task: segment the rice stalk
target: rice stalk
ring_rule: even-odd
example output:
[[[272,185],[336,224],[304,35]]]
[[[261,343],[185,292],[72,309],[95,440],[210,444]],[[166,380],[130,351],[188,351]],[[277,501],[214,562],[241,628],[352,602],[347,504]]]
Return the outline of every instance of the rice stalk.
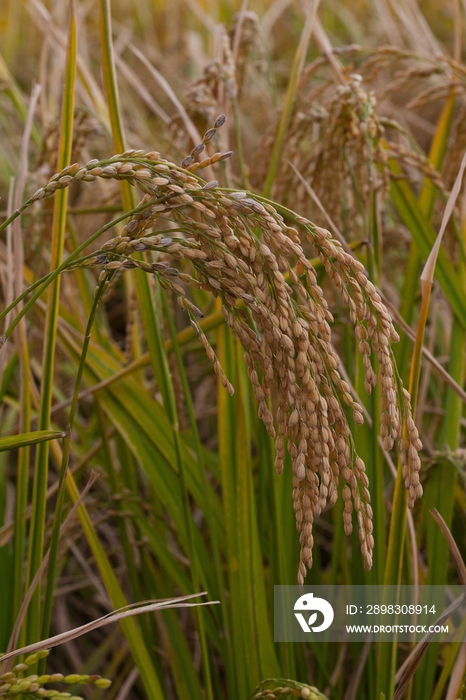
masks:
[[[49,456],[49,441],[39,443],[36,454],[33,491],[33,513],[29,541],[27,580],[28,587],[31,583],[43,557],[46,508],[46,495]],[[39,430],[48,430],[50,426],[50,415],[55,357],[55,347],[59,308],[60,278],[56,278],[52,283],[48,298],[43,356],[43,374],[41,383]],[[58,160],[58,167],[63,168],[70,158],[72,141],[76,68],[77,35],[75,7],[72,1],[70,7],[68,46],[65,68],[65,82],[62,101],[61,132]],[[52,229],[52,248],[51,269],[58,267],[63,253],[64,245],[67,203],[67,190],[59,192],[54,203],[54,213]],[[37,589],[31,601],[26,622],[26,638],[28,642],[36,641],[40,635],[42,606],[40,600],[40,590]],[[47,635],[49,619],[47,613],[42,621]],[[51,604],[51,595],[50,590],[45,605],[48,614]]]

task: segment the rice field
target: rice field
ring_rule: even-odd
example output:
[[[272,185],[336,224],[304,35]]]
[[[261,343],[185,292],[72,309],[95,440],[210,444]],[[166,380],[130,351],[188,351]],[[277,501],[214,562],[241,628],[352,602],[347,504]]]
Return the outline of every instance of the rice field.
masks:
[[[277,700],[286,696],[314,700],[466,700],[465,620],[443,642],[274,642],[274,586],[424,586],[466,585],[465,368],[466,318],[465,248],[466,88],[464,4],[402,1],[178,0],[171,2],[3,0],[0,6],[0,488],[0,697],[179,700]]]

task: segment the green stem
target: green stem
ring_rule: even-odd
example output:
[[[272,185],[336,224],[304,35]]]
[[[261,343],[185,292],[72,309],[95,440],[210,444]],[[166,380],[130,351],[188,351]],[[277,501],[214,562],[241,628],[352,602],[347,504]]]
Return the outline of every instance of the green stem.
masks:
[[[40,282],[36,282],[18,297],[9,308],[10,310],[28,294],[40,284],[39,288],[24,306],[21,311],[7,329],[4,334],[0,339],[0,348],[10,336],[14,329],[27,312],[48,287],[75,259],[84,249],[108,230],[127,218],[142,211],[155,204],[155,200],[135,208],[106,224],[90,237],[74,251],[68,257],[65,261],[58,266],[55,270],[44,277]],[[6,310],[0,315],[0,319],[6,314],[8,310]]]
[[[176,401],[170,375],[164,344],[153,308],[143,304],[142,311],[144,326],[147,332],[148,347],[157,381],[162,394],[165,407],[172,427],[178,473],[182,495],[184,515],[188,545],[188,554],[190,558],[190,571],[193,588],[193,592],[199,592],[200,570],[195,542],[193,519],[189,503],[189,498],[180,438]],[[207,700],[213,700],[212,681],[203,613],[199,607],[195,612],[197,620],[205,689]],[[137,282],[139,298],[144,299],[146,295],[141,287],[142,280],[147,284],[147,279],[139,276]]]
[[[44,542],[46,510],[46,497],[50,447],[48,441],[38,444],[36,452],[33,492],[32,511],[29,545],[27,575],[27,585],[30,585],[42,561]],[[48,298],[44,332],[43,363],[38,429],[47,430],[50,426],[50,413],[54,380],[55,357],[60,293],[60,279],[56,277],[51,280],[52,284]],[[77,43],[77,34],[75,6],[71,1],[64,86],[61,111],[60,135],[57,170],[61,171],[71,159],[74,116]],[[62,189],[55,196],[52,229],[51,252],[51,270],[58,268],[63,255],[65,235],[68,189]],[[41,610],[40,587],[38,585],[31,600],[27,617],[27,642],[36,642],[40,634],[40,614]],[[22,317],[21,312],[14,321]]]
[[[55,577],[64,497],[66,491],[65,484],[65,476],[69,461],[71,442],[71,436],[77,409],[80,385],[82,380],[92,329],[99,304],[103,296],[108,275],[107,274],[97,289],[87,324],[72,399],[67,434],[64,440],[64,446],[59,476],[59,481],[56,506],[55,511],[48,569],[47,584],[43,609],[42,630],[42,638],[48,637],[52,610]],[[39,673],[43,673],[45,669],[45,659],[39,663]]]
[[[190,390],[183,363],[183,359],[177,337],[177,332],[165,291],[161,290],[161,294],[164,312],[171,338],[173,350],[174,351],[183,387],[183,391],[194,441],[196,452],[198,458],[199,472],[207,495],[209,490],[209,486],[206,475],[206,466],[192,401]],[[226,604],[222,571],[222,565],[216,528],[212,526],[210,538],[211,536],[213,555],[218,588],[218,595],[224,610],[226,610]],[[214,524],[214,519],[210,499],[206,496],[206,511],[205,516],[208,522]]]
[[[399,464],[395,484],[389,534],[387,557],[385,567],[384,586],[399,585],[401,580],[402,562],[406,525],[406,491],[402,474],[401,464]],[[393,697],[397,647],[396,642],[380,644],[379,651],[377,681],[375,698],[379,699],[383,694],[387,699]]]

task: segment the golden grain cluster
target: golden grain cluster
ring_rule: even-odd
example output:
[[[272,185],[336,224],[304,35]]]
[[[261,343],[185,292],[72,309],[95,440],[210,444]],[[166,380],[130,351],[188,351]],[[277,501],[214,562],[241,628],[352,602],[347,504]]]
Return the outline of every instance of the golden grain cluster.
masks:
[[[362,266],[329,232],[306,219],[284,209],[282,215],[270,201],[242,190],[221,189],[216,181],[206,182],[194,175],[194,171],[230,157],[232,152],[219,152],[200,161],[195,161],[226,119],[221,115],[179,167],[161,157],[159,152],[128,151],[104,161],[91,161],[81,168],[76,164],[57,174],[31,197],[34,202],[75,181],[93,182],[97,178],[124,179],[144,192],[140,211],[127,220],[121,235],[106,242],[80,265],[103,268],[98,280],[108,288],[115,273],[135,267],[155,276],[160,284],[175,294],[181,307],[185,309],[223,386],[233,393],[233,388],[207,338],[195,320],[203,314],[186,295],[188,284],[220,297],[224,318],[241,342],[260,416],[271,436],[276,438],[276,470],[281,474],[286,447],[293,463],[293,503],[301,547],[298,581],[303,584],[307,568],[312,567],[313,525],[315,518],[337,499],[340,479],[346,484],[343,488],[345,533],[352,532],[352,512],[354,508],[365,569],[371,569],[373,542],[369,485],[364,463],[357,454],[344,406],[351,411],[355,424],[363,424],[363,411],[339,370],[340,360],[332,342],[332,314],[302,243],[306,240],[313,246],[335,288],[348,308],[364,365],[366,391],[370,393],[378,381],[372,358],[376,357],[382,397],[381,437],[387,451],[396,443],[401,455],[410,508],[423,492],[419,479],[421,441],[412,419],[409,395],[403,388],[394,365],[390,343],[399,339],[384,303]],[[150,231],[156,223],[171,218],[170,235]],[[190,261],[192,275],[170,264],[169,260]],[[156,254],[151,259],[134,256],[144,250]],[[287,224],[285,218],[294,220],[296,228]]]

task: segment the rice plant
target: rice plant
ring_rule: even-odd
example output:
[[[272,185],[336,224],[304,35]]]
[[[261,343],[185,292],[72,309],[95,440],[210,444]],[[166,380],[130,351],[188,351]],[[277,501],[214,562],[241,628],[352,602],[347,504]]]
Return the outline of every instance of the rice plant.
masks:
[[[178,1],[165,5],[102,0],[95,7],[77,0],[55,6],[35,0],[27,6],[8,1],[1,10],[0,281],[2,287],[0,493],[0,649],[6,652],[0,670],[0,696],[70,697],[229,698],[456,698],[464,695],[464,629],[445,643],[287,644],[273,642],[273,586],[290,584],[377,585],[466,583],[464,564],[464,477],[463,418],[466,309],[464,302],[464,215],[461,191],[464,162],[464,70],[461,40],[461,8],[417,7],[385,2],[356,5],[308,2],[303,9],[271,1],[252,6]],[[117,609],[110,635],[99,619]],[[440,229],[443,240],[435,259],[430,256]],[[68,690],[47,688],[54,682],[77,686]]]

